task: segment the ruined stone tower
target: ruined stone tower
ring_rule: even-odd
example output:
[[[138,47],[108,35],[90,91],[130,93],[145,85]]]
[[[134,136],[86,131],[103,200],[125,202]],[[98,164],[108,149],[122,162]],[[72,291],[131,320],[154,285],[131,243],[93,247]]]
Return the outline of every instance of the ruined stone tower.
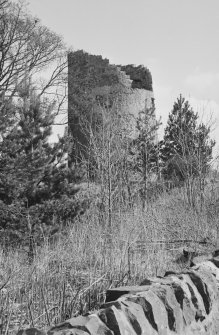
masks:
[[[86,149],[88,145],[88,123],[91,127],[95,127],[95,123],[98,123],[98,113],[101,108],[106,108],[109,112],[114,108],[121,114],[129,116],[129,123],[125,126],[130,128],[130,137],[137,137],[136,122],[140,112],[143,117],[148,108],[152,110],[150,123],[156,124],[155,114],[153,88],[152,90],[152,77],[150,72],[146,67],[129,65],[125,66],[118,66],[110,64],[108,60],[101,57],[88,54],[81,50],[78,51],[69,53],[68,58],[68,119],[69,129],[75,140],[76,146],[73,150],[72,156],[77,159],[86,154]],[[157,141],[157,134],[154,132],[154,141]]]

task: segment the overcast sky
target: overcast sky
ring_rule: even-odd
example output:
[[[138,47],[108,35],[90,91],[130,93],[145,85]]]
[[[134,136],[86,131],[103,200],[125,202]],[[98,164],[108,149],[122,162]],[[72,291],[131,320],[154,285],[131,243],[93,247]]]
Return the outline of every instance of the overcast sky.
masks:
[[[157,115],[162,117],[162,122],[165,127],[168,115],[172,108],[174,102],[180,93],[190,100],[194,110],[198,111],[203,118],[208,119],[212,113],[214,120],[219,118],[219,0],[76,0],[29,0],[29,8],[32,14],[38,16],[44,24],[63,37],[66,45],[74,50],[81,49],[93,54],[99,54],[109,59],[112,64],[144,64],[152,73]],[[214,134],[219,144],[219,126]]]

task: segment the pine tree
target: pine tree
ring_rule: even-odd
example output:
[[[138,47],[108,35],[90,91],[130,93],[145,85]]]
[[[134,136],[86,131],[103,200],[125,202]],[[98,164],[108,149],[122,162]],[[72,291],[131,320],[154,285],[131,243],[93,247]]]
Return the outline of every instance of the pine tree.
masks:
[[[175,179],[179,181],[183,181],[191,176],[195,176],[200,175],[200,173],[206,172],[212,157],[212,149],[215,144],[216,143],[209,138],[210,128],[203,124],[198,125],[198,114],[194,112],[189,103],[181,94],[180,96],[174,104],[173,109],[169,116],[168,122],[165,131],[164,139],[160,145],[161,147],[161,157],[164,165],[163,174],[166,179]]]
[[[155,108],[153,105],[152,107],[140,112],[136,121],[136,127],[138,135],[132,142],[130,148],[130,153],[132,157],[132,169],[135,173],[137,182],[137,187],[140,192],[143,203],[143,207],[145,207],[145,202],[148,200],[149,196],[150,181],[153,174],[158,174],[158,162],[157,139],[157,131],[160,125],[160,121],[155,121]]]
[[[6,230],[10,229],[18,234],[28,229],[32,232],[33,228],[47,219],[50,223],[53,219],[53,213],[58,207],[57,202],[54,206],[54,201],[61,200],[63,197],[74,194],[74,190],[71,191],[68,183],[70,170],[67,167],[66,157],[68,149],[65,139],[61,139],[58,143],[54,144],[49,143],[48,139],[51,134],[55,116],[54,109],[55,102],[51,102],[47,99],[39,96],[34,86],[25,78],[17,88],[18,98],[12,102],[4,103],[4,108],[2,108],[0,117],[7,116],[1,126],[1,132],[2,136],[0,144],[0,204],[1,228]],[[47,216],[46,206],[50,208],[51,218]],[[11,112],[6,115],[7,110]]]

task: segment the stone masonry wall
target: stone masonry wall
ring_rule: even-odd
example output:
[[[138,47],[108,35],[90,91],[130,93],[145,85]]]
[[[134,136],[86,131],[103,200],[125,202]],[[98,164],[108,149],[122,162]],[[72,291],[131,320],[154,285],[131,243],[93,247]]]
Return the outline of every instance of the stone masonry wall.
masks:
[[[137,137],[136,120],[139,116],[139,112],[146,112],[146,110],[154,107],[154,96],[153,91],[138,88],[132,89],[132,81],[129,76],[123,71],[119,68],[117,68],[117,72],[119,83],[115,84],[111,86],[107,86],[97,87],[92,90],[93,95],[102,97],[104,101],[108,100],[109,105],[111,105],[111,108],[119,109],[121,114],[129,116],[129,125],[131,132],[131,137]],[[155,109],[151,120],[151,124],[155,124],[156,120]],[[95,107],[97,111],[99,107],[102,108],[102,106],[98,106],[98,103]],[[157,134],[155,134],[155,141],[157,141]],[[111,97],[112,102],[109,102],[109,97]]]
[[[139,112],[143,112],[152,107],[154,103],[154,97],[152,89],[152,78],[149,70],[143,67],[128,66],[131,74],[132,78],[119,66],[109,64],[109,60],[104,59],[100,56],[91,55],[82,51],[69,53],[68,60],[68,122],[70,131],[77,144],[72,154],[72,158],[86,156],[86,149],[89,143],[87,130],[84,125],[89,119],[98,120],[100,113],[99,108],[106,108],[107,112],[112,113],[117,109],[120,113],[130,117],[130,121],[128,124],[128,130],[130,127],[130,137],[137,137],[136,122]],[[156,122],[155,117],[155,110],[151,121],[153,124]],[[148,80],[150,84],[147,89],[140,87],[145,86]],[[138,88],[133,88],[133,82]],[[158,135],[155,133],[155,142]],[[143,77],[140,76],[142,70]]]
[[[185,335],[196,334],[205,334],[212,335],[219,334],[219,249],[204,261],[200,262],[198,258],[193,260],[193,266],[179,273],[170,273],[161,278],[145,279],[140,286],[132,287],[124,287],[108,290],[105,303],[100,310],[90,314],[73,318],[53,327],[43,330],[34,329],[20,330],[17,335],[89,335],[150,335],[154,335],[158,334],[162,335],[179,334]]]

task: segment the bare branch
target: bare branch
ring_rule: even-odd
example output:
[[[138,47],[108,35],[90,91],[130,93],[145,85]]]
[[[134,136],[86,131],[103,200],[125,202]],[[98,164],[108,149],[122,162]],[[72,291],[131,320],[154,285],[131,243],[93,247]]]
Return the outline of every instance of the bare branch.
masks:
[[[8,2],[7,0],[0,0],[0,6],[1,10],[0,19],[0,89],[9,92],[13,92],[13,90],[22,78],[24,78],[27,74],[30,75],[46,67],[59,57],[60,52],[64,51],[64,47],[61,37],[50,31],[47,27],[40,25],[39,20],[31,16],[26,14],[24,6]],[[61,63],[56,70],[55,70],[51,79],[48,83],[47,88],[58,77],[63,69]]]

